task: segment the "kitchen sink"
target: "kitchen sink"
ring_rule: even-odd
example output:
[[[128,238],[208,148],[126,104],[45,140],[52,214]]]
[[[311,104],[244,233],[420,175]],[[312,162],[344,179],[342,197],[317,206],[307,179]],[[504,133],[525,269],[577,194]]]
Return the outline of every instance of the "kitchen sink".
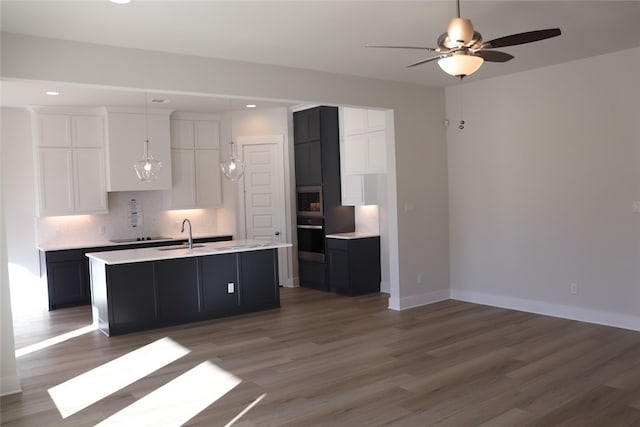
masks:
[[[168,246],[156,248],[157,250],[162,251],[168,251],[189,249],[187,245],[181,244],[183,245],[172,246]],[[200,244],[196,244],[192,246],[193,249],[205,247],[205,246]]]

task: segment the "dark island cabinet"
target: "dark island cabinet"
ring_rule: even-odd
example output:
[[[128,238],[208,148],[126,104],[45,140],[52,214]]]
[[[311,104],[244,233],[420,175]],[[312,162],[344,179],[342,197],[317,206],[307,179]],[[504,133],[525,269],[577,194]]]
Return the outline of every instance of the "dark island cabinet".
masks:
[[[81,305],[91,304],[91,298],[88,260],[85,254],[91,252],[97,252],[174,245],[183,243],[187,241],[180,239],[155,242],[142,242],[123,245],[116,245],[100,247],[91,247],[76,249],[45,251],[40,251],[41,276],[47,279],[49,310]],[[232,240],[232,235],[211,237],[195,238],[194,243],[202,243]]]
[[[332,291],[350,295],[357,295],[380,291],[381,272],[380,267],[380,237],[372,237],[349,239],[327,238],[327,250],[329,285]]]
[[[277,249],[264,249],[254,251],[180,258],[123,264],[108,265],[96,260],[91,260],[91,285],[94,320],[97,314],[99,329],[109,336],[249,312],[280,307],[279,293]]]
[[[200,310],[198,274],[197,258],[178,258],[154,263],[154,270],[158,309],[157,312],[159,321],[164,324],[173,324],[193,320],[195,316]]]
[[[93,294],[94,306],[99,307],[101,318],[111,319],[114,326],[112,333],[116,334],[130,330],[146,329],[152,325],[157,317],[157,313],[155,297],[155,287],[153,279],[153,265],[149,263],[135,263],[115,265],[106,271],[106,280],[113,284],[107,289],[97,289]],[[96,275],[95,267],[91,274]],[[107,299],[111,302],[108,306]]]
[[[205,316],[208,314],[222,316],[232,314],[239,310],[238,275],[238,269],[237,254],[220,254],[222,255],[210,256],[200,258],[202,298],[202,305],[201,309]]]

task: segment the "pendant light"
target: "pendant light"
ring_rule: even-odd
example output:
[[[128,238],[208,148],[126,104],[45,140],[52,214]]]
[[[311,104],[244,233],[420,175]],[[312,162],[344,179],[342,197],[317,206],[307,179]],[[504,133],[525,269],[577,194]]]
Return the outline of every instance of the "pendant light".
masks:
[[[221,170],[226,178],[232,181],[236,181],[240,179],[243,175],[245,166],[243,161],[238,158],[235,149],[235,144],[232,139],[229,143],[230,147],[230,156],[229,160],[221,162],[220,166]],[[231,134],[233,134],[233,110],[231,101],[230,99],[231,113]]]
[[[149,151],[149,131],[147,107],[147,95],[145,92],[145,120],[146,138],[144,142],[144,152],[142,157],[137,161],[133,165],[138,178],[143,182],[149,182],[157,180],[159,177],[159,172],[162,166],[162,162],[154,158]]]

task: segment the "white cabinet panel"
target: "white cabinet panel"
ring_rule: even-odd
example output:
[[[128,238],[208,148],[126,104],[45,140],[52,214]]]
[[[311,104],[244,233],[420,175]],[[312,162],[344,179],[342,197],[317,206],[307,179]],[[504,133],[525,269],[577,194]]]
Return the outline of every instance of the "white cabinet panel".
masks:
[[[37,129],[39,139],[37,145],[41,147],[71,147],[70,122],[70,116],[62,114],[41,114],[37,116],[36,120],[38,124]]]
[[[171,135],[173,178],[173,187],[167,198],[170,209],[184,209],[220,206],[222,199],[219,142],[219,121],[206,119],[207,115],[184,113],[175,113],[171,121]]]
[[[72,152],[70,149],[58,148],[44,148],[39,150],[39,181],[40,186],[39,191],[39,208],[40,214],[44,216],[53,215],[68,215],[74,213],[74,201],[73,168],[72,164],[73,160]]]
[[[195,154],[196,156],[196,178],[197,204],[200,206],[218,206],[222,203],[221,190],[220,155],[219,150],[196,150]]]
[[[105,172],[104,151],[101,149],[84,148],[74,150],[74,159],[73,157],[75,175],[74,180],[75,184],[75,211],[89,213],[91,212],[102,213],[107,211],[107,197],[105,181]]]
[[[194,125],[192,120],[171,119],[170,125],[171,127],[171,148],[175,148],[194,149]]]
[[[133,113],[109,112],[108,117],[107,161],[108,167],[108,180],[107,187],[108,191],[170,190],[172,182],[170,138],[170,126],[169,111],[158,113],[149,113],[147,117],[142,113]],[[147,120],[148,120],[149,142],[149,151],[154,158],[162,162],[158,180],[150,182],[142,182],[138,178],[132,165],[144,155],[144,142],[147,138]]]
[[[104,147],[104,121],[102,117],[98,116],[81,116],[77,115],[71,117],[72,129],[72,145],[75,147],[89,147],[100,148]]]
[[[195,148],[202,149],[212,149],[219,150],[219,139],[220,131],[218,122],[212,121],[205,121],[199,120],[194,122],[195,132]]]
[[[378,131],[367,134],[368,142],[367,148],[368,158],[367,173],[386,173],[386,135],[384,131]]]
[[[364,135],[361,134],[355,135],[346,136],[344,141],[345,146],[344,154],[345,152],[345,171],[347,175],[367,173],[369,158],[368,139],[366,134]]]

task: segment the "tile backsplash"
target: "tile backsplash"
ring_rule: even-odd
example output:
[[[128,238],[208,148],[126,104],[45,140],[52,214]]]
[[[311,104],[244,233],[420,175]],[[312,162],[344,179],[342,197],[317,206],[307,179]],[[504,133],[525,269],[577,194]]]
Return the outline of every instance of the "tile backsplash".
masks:
[[[152,236],[181,237],[180,229],[183,218],[189,218],[192,223],[194,236],[200,236],[222,234],[233,234],[234,224],[218,224],[218,215],[222,208],[215,208],[180,210],[166,210],[164,202],[164,191],[146,191],[144,192],[114,192],[108,194],[109,213],[102,215],[84,215],[36,218],[36,235],[38,244],[54,242],[74,244],[91,243],[119,239]],[[230,217],[223,212],[222,218]]]

